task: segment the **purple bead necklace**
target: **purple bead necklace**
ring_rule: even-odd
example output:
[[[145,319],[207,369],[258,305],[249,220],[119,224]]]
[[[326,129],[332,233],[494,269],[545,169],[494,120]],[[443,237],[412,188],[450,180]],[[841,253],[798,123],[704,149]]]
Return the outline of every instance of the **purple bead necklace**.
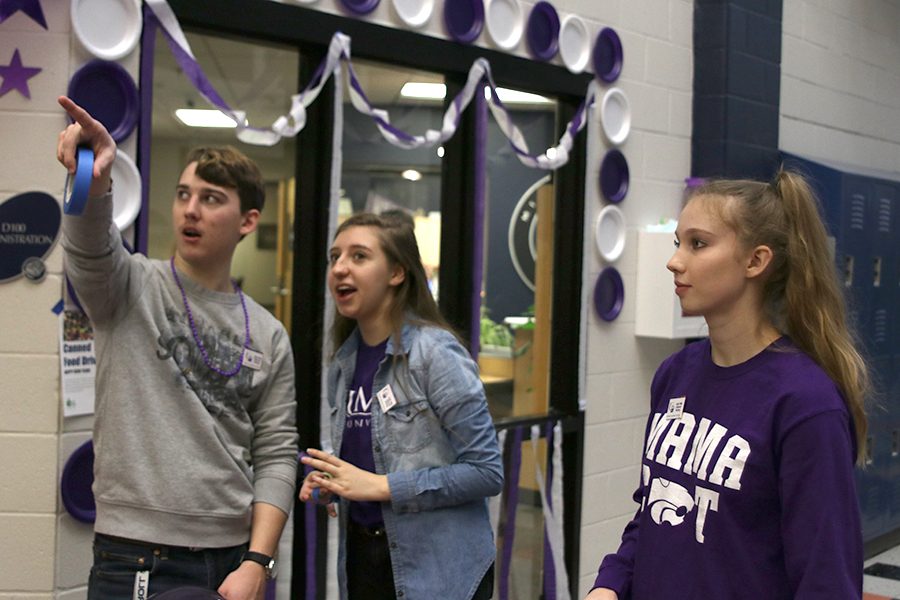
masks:
[[[185,290],[175,268],[174,261],[174,256],[170,260],[170,266],[173,277],[180,291],[189,321],[190,326],[194,340],[199,348],[204,362],[209,369],[227,378],[231,377],[238,373],[242,365],[246,349],[249,347],[250,338],[249,325],[249,317],[244,296],[240,288],[235,281],[231,282],[234,289],[240,298],[243,311],[244,319],[245,336],[240,356],[235,366],[230,371],[223,371],[211,363],[208,353],[198,333]]]

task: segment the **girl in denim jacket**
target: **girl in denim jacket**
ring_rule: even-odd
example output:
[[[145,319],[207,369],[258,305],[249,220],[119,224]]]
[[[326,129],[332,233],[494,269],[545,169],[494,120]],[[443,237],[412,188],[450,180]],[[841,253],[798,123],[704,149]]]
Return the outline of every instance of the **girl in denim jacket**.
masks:
[[[412,226],[403,221],[359,213],[339,226],[330,254],[328,284],[337,308],[332,333],[335,347],[327,385],[331,414],[331,433],[335,456],[312,448],[302,462],[316,469],[304,480],[299,499],[328,503],[329,515],[340,515],[338,574],[341,598],[424,600],[443,598],[454,600],[486,599],[492,596],[495,548],[486,499],[501,492],[503,476],[499,446],[475,363],[443,319],[429,291]],[[338,499],[339,512],[331,501]]]

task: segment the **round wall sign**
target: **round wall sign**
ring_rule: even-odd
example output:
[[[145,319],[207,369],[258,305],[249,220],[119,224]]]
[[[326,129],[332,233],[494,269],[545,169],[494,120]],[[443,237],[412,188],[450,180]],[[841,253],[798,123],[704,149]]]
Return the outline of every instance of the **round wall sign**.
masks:
[[[510,256],[513,266],[522,282],[531,290],[535,291],[535,274],[537,222],[537,202],[536,193],[539,188],[550,182],[551,178],[548,174],[540,179],[527,189],[518,201],[510,217],[508,236],[508,245]]]
[[[58,201],[52,196],[43,192],[27,192],[15,196],[0,204],[0,283],[18,278],[27,271],[33,275],[35,263],[29,259],[44,259],[52,249],[57,239],[61,223],[61,211]]]

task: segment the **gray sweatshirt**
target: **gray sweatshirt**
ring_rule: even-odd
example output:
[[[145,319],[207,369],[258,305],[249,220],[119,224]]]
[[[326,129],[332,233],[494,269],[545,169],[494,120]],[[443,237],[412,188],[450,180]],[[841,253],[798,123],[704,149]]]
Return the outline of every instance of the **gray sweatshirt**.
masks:
[[[111,194],[90,200],[83,216],[63,218],[66,273],[94,327],[97,362],[94,444],[95,453],[93,490],[97,511],[95,532],[163,544],[212,548],[239,545],[249,540],[252,502],[267,502],[288,513],[293,505],[297,464],[296,410],[293,360],[289,337],[283,326],[265,309],[246,296],[251,349],[262,356],[258,370],[245,365],[230,379],[208,369],[193,335],[183,300],[168,263],[126,252],[112,220]],[[244,313],[238,294],[209,291],[179,272],[198,334],[213,365],[224,372],[234,368],[245,338]]]

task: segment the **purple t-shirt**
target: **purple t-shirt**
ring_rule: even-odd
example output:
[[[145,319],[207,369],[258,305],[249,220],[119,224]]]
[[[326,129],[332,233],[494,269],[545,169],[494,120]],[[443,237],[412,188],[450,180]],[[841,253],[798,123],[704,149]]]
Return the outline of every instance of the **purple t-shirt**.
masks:
[[[651,410],[644,441],[641,482],[633,498],[641,506],[625,530],[619,550],[603,559],[594,586],[614,589],[622,600],[696,599],[843,600],[861,597],[863,557],[860,520],[853,469],[855,446],[851,419],[834,382],[807,356],[785,338],[741,365],[724,368],[713,364],[709,340],[695,342],[667,359],[656,373],[651,390]]]
[[[372,388],[375,374],[380,363],[385,355],[387,339],[376,346],[368,346],[360,339],[357,351],[355,370],[348,392],[346,417],[344,433],[341,445],[340,458],[364,470],[372,472],[376,472],[371,435],[371,405],[375,398]],[[381,526],[383,522],[380,502],[350,502],[349,516],[353,521],[370,528]]]

